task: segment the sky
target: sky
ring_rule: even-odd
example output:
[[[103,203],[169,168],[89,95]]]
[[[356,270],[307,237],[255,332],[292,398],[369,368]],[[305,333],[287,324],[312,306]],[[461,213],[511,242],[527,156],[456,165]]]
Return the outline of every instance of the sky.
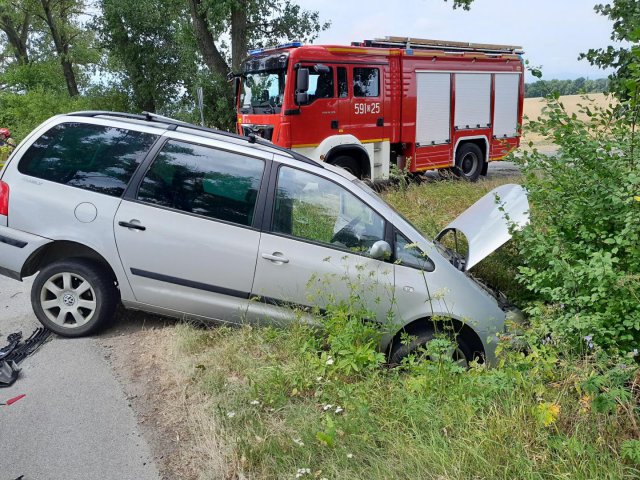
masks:
[[[397,36],[433,39],[516,45],[523,46],[525,53],[524,57],[534,66],[542,65],[543,79],[572,79],[583,77],[594,79],[606,77],[609,72],[593,67],[585,60],[578,61],[578,55],[588,49],[610,45],[611,22],[607,18],[595,13],[592,7],[601,0],[474,0],[469,12],[459,9],[453,10],[451,0],[356,0],[296,0],[298,4],[307,10],[318,10],[322,21],[331,21],[331,27],[319,35],[316,44],[349,44],[353,41],[359,41],[387,36]],[[529,76],[527,81],[536,80]]]

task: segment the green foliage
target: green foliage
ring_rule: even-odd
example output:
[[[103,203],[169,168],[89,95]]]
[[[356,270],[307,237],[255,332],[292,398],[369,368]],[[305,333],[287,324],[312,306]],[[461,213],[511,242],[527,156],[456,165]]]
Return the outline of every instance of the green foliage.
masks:
[[[628,460],[636,465],[640,465],[640,440],[627,440],[622,443],[621,448],[621,454],[624,459]]]
[[[637,95],[638,64],[640,64],[640,3],[636,0],[616,0],[607,4],[599,4],[594,7],[595,11],[601,15],[608,17],[613,23],[611,40],[624,44],[620,47],[609,46],[605,48],[590,49],[587,53],[581,54],[580,58],[585,58],[593,65],[603,68],[614,68],[615,72],[609,77],[611,84],[611,90],[623,99],[632,98]]]
[[[451,341],[440,336],[427,347],[428,360],[410,357],[400,370],[383,368],[378,360],[365,362],[365,368],[349,369],[339,360],[354,355],[372,333],[362,317],[353,317],[360,308],[356,305],[334,306],[328,315],[324,334],[300,322],[283,329],[244,327],[240,329],[217,329],[207,332],[184,326],[178,328],[179,347],[174,357],[188,364],[190,399],[204,398],[210,403],[211,421],[201,419],[198,427],[229,447],[229,456],[223,460],[230,466],[229,477],[266,478],[287,478],[293,476],[342,479],[475,478],[480,470],[484,478],[622,478],[640,475],[636,462],[637,444],[626,440],[637,433],[633,393],[622,381],[638,374],[638,369],[629,365],[621,377],[619,361],[598,352],[583,360],[559,354],[567,345],[542,343],[535,330],[518,337],[526,352],[511,347],[515,334],[504,338],[500,345],[500,368],[488,369],[475,364],[466,372],[441,353],[450,351]],[[619,410],[601,410],[595,391],[608,394]],[[599,384],[594,391],[586,385]],[[340,353],[346,344],[349,353]],[[346,308],[352,315],[342,315]]]
[[[608,80],[604,78],[595,80],[587,79],[581,77],[574,80],[540,80],[533,83],[529,83],[525,84],[525,98],[538,97],[545,97],[553,93],[557,93],[560,95],[570,95],[607,92],[608,87]]]
[[[197,72],[195,53],[183,40],[182,33],[188,28],[187,15],[183,2],[176,0],[143,0],[132,2],[117,0],[101,0],[102,17],[97,23],[102,47],[108,52],[109,65],[112,69],[123,73],[121,79],[123,87],[129,92],[136,111],[154,111],[177,100],[188,79]]]
[[[83,110],[127,110],[128,108],[126,96],[119,92],[111,90],[97,89],[91,90],[89,95],[70,98],[66,91],[48,91],[37,88],[23,94],[15,93],[0,93],[0,125],[9,127],[15,140],[19,142],[38,125],[52,116],[57,114]]]
[[[38,62],[34,62],[23,65],[15,63],[6,68],[1,77],[1,81],[6,85],[8,89],[18,92],[39,89],[45,90],[49,92],[63,93],[67,93],[64,78],[58,61],[54,59],[49,59]]]
[[[469,11],[474,0],[453,0],[453,7],[454,9],[458,8],[462,8],[464,10]],[[445,0],[445,2],[447,1],[449,0]]]
[[[640,235],[640,203],[635,198],[640,190],[640,159],[635,131],[636,111],[613,108],[582,107],[582,112],[588,120],[581,120],[575,115],[568,115],[557,98],[549,100],[542,119],[530,122],[529,129],[550,138],[558,147],[557,153],[545,156],[536,150],[525,152],[517,159],[522,168],[532,207],[531,225],[518,236],[518,245],[525,264],[520,270],[520,282],[542,301],[554,306],[553,313],[548,316],[548,326],[556,334],[569,337],[578,345],[585,336],[591,336],[595,344],[612,349],[630,350],[640,342]],[[528,310],[533,314],[540,314],[540,309],[533,305]]]

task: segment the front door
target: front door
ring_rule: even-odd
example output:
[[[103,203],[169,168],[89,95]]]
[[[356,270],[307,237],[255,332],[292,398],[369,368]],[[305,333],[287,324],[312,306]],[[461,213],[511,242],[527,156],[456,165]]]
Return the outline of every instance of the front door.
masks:
[[[308,68],[310,72],[308,95],[309,100],[307,104],[300,106],[300,115],[290,115],[291,129],[291,140],[292,148],[315,148],[321,141],[330,136],[338,134],[339,124],[339,117],[338,104],[335,92],[335,68],[324,65],[317,70],[314,65],[302,65],[302,68]]]
[[[263,233],[260,243],[253,291],[249,309],[249,317],[254,320],[265,318],[289,320],[295,315],[289,306],[317,307],[321,310],[346,301],[365,317],[385,323],[393,302],[393,264],[370,258],[367,253],[374,243],[385,238],[386,223],[380,215],[345,188],[321,176],[282,165],[278,170],[272,221],[269,231]]]
[[[133,196],[127,193],[116,214],[114,226],[118,250],[134,294],[138,302],[191,315],[234,321],[239,321],[245,313],[254,274],[260,234],[253,226],[256,203],[265,167],[265,160],[171,139],[164,146],[142,180],[138,190]]]

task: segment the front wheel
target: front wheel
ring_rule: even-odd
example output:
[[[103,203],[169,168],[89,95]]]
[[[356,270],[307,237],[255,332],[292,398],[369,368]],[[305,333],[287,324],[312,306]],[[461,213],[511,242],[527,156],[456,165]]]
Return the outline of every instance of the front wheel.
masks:
[[[336,166],[343,168],[357,178],[362,180],[362,170],[360,165],[358,161],[354,158],[346,155],[338,156],[334,161],[330,163]]]
[[[400,364],[405,357],[414,354],[421,354],[427,346],[435,337],[436,333],[431,327],[425,327],[423,330],[412,337],[409,342],[405,344],[399,341],[392,346],[389,356],[389,364],[393,366]],[[446,354],[458,365],[466,369],[474,358],[473,352],[461,338],[457,337],[451,339],[452,343],[452,348]]]
[[[454,168],[455,174],[462,178],[469,181],[474,182],[478,179],[481,173],[484,162],[484,156],[481,149],[476,144],[470,143],[466,143],[459,147],[456,153],[456,164]]]
[[[32,307],[38,319],[45,327],[62,336],[69,337],[78,337],[88,335],[96,332],[108,324],[113,318],[118,301],[118,292],[111,274],[106,268],[97,263],[88,260],[75,258],[58,261],[47,266],[40,271],[33,284],[31,294]]]

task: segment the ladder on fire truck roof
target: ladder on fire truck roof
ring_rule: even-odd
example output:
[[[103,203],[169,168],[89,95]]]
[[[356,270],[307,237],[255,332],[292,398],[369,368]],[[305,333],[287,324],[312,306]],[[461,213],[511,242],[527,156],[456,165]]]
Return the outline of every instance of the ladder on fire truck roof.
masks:
[[[444,50],[454,52],[479,52],[491,54],[520,54],[524,53],[521,46],[476,43],[436,40],[405,37],[388,36],[383,38],[377,38],[373,40],[366,40],[363,42],[352,42],[353,46],[379,47],[388,48],[398,48],[428,50]]]

